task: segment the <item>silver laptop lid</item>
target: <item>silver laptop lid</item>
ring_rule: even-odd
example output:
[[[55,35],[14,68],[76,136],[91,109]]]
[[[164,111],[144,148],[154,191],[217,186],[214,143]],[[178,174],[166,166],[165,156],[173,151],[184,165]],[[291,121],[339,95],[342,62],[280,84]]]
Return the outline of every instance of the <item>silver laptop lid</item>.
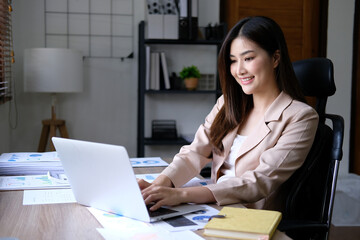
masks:
[[[61,160],[65,173],[68,178],[77,202],[84,205],[93,207],[143,221],[150,222],[149,216],[132,168],[126,149],[121,146],[75,140],[53,137],[52,140]]]

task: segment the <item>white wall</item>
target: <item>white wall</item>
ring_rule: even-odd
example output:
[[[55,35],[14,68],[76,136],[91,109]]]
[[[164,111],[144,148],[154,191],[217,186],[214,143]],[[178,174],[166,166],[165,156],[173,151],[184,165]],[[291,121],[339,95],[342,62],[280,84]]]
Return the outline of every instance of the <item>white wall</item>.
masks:
[[[137,65],[138,23],[145,18],[146,0],[134,0],[134,58],[121,61],[117,59],[105,59],[85,58],[84,63],[84,75],[85,85],[83,93],[69,94],[59,94],[58,99],[57,117],[65,119],[68,131],[71,138],[123,145],[127,148],[130,156],[136,156],[137,130]],[[44,29],[44,0],[18,0],[13,2],[13,33],[16,62],[13,66],[13,75],[16,83],[17,101],[17,109],[19,113],[18,127],[12,131],[8,125],[7,116],[8,109],[6,105],[0,105],[0,131],[5,137],[0,140],[0,152],[17,151],[36,151],[41,131],[41,120],[50,118],[50,94],[23,93],[23,50],[28,48],[45,46]],[[217,22],[219,18],[219,0],[211,0],[211,6],[206,7],[210,12],[204,12],[204,7],[199,13],[199,18],[204,24]],[[205,115],[194,110],[194,113],[188,113],[193,117],[203,120]],[[209,1],[200,0],[200,4],[209,4]],[[198,57],[197,61],[201,63],[204,57]],[[175,148],[172,152],[178,151]],[[213,98],[210,103],[213,104]]]
[[[136,125],[137,93],[136,59],[126,59],[122,62],[118,59],[99,59],[85,58],[84,63],[84,92],[77,94],[59,94],[58,100],[57,116],[66,120],[66,123],[70,137],[80,139],[123,145],[127,147],[130,155],[134,155],[136,151]],[[19,119],[18,129],[12,130],[9,138],[11,151],[36,151],[41,131],[41,120],[50,118],[50,94],[23,93],[23,49],[34,47],[44,47],[44,0],[20,0],[13,2],[14,11],[13,18],[13,31],[16,60],[13,69],[16,85]]]
[[[353,48],[353,35],[355,0],[337,1],[339,0],[329,0],[328,25],[328,34],[327,57],[333,61],[334,67],[335,82],[337,89],[335,95],[329,98],[326,112],[338,114],[344,117],[345,123],[345,129],[343,149],[344,152],[343,159],[340,165],[340,175],[348,173],[349,167],[349,154],[350,132],[351,106],[351,92],[352,70]]]

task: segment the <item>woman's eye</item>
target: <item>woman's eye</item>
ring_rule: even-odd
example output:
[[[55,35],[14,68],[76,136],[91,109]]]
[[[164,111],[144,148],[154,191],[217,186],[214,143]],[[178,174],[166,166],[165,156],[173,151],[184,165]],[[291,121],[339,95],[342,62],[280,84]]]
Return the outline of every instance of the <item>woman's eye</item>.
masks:
[[[250,61],[255,58],[253,57],[247,57],[246,56],[245,61]]]

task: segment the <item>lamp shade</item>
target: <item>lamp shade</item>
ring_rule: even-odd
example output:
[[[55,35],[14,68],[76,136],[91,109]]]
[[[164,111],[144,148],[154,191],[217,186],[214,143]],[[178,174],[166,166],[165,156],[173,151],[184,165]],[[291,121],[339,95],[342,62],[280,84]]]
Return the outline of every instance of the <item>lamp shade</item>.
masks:
[[[29,92],[43,92],[56,93],[77,92],[81,92],[83,88],[83,64],[82,55],[80,51],[62,48],[33,48],[24,50],[24,91]]]

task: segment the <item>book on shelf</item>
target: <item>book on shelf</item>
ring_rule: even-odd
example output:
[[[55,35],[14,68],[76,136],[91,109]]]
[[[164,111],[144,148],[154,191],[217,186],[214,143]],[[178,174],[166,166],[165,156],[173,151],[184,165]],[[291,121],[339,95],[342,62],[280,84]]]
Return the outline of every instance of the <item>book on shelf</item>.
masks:
[[[205,225],[204,230],[204,235],[208,236],[229,238],[240,239],[262,239],[264,240],[271,239],[282,217],[281,212],[268,210],[253,209],[241,208],[229,207],[225,207],[217,214],[220,216],[225,216],[220,218],[213,218]]]
[[[153,90],[160,90],[160,69],[159,65],[160,61],[160,56],[158,52],[151,52],[150,75],[150,89]]]
[[[146,63],[145,76],[145,89],[148,90],[150,89],[150,74],[151,70],[150,66],[151,60],[151,50],[150,46],[146,45],[145,48],[145,59]]]
[[[163,77],[164,89],[170,89],[170,84],[169,75],[168,71],[166,58],[165,53],[166,52],[160,52],[161,68],[162,75]]]
[[[145,80],[146,82],[145,87],[146,85],[146,90],[162,90],[166,89],[167,90],[171,88],[170,83],[167,65],[165,53],[163,52],[150,51],[149,48],[146,48],[146,52],[147,56],[150,55],[149,62],[149,63],[146,68],[150,70],[148,72],[146,69],[146,76]]]

